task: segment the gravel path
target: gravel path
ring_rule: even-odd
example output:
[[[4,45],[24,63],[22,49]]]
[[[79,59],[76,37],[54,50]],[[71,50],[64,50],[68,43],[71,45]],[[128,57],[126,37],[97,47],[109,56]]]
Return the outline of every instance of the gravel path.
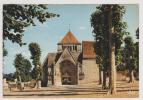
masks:
[[[14,89],[10,92],[7,88],[4,88],[4,97],[9,98],[33,98],[37,97],[42,98],[40,97],[51,98],[83,98],[110,98],[117,97],[126,98],[124,97],[131,98],[135,98],[139,97],[139,82],[130,83],[124,82],[117,82],[117,93],[116,95],[112,95],[108,94],[108,90],[102,90],[101,85],[99,85],[94,83],[81,85],[69,86],[58,86],[43,87],[39,89],[35,89],[29,88],[24,89],[22,92],[16,89]]]

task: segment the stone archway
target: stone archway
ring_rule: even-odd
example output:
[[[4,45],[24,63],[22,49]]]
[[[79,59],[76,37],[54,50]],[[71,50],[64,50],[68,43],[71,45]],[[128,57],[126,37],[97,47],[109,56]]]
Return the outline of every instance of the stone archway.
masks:
[[[63,85],[74,85],[78,84],[78,75],[77,77],[78,73],[77,66],[70,61],[69,60],[65,60],[61,62],[60,65],[61,79],[62,86]]]

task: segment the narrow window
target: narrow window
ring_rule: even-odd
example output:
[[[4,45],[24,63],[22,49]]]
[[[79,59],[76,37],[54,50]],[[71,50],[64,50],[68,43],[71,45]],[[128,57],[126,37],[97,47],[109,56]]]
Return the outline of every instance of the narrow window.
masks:
[[[77,46],[75,46],[75,50],[77,51]]]

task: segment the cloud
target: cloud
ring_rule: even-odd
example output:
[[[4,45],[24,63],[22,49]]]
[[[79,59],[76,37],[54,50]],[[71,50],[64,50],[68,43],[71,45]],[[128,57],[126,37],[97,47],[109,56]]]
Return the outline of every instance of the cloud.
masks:
[[[79,30],[85,30],[87,28],[85,26],[81,26],[80,25]]]

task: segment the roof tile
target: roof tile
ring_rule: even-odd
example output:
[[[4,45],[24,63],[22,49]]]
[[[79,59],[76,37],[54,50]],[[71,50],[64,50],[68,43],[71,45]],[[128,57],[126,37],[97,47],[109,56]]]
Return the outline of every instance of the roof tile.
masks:
[[[83,41],[82,44],[83,54],[83,58],[95,58],[95,54],[93,45],[94,43],[94,41]]]
[[[65,36],[58,44],[81,44],[76,38],[70,30]]]

